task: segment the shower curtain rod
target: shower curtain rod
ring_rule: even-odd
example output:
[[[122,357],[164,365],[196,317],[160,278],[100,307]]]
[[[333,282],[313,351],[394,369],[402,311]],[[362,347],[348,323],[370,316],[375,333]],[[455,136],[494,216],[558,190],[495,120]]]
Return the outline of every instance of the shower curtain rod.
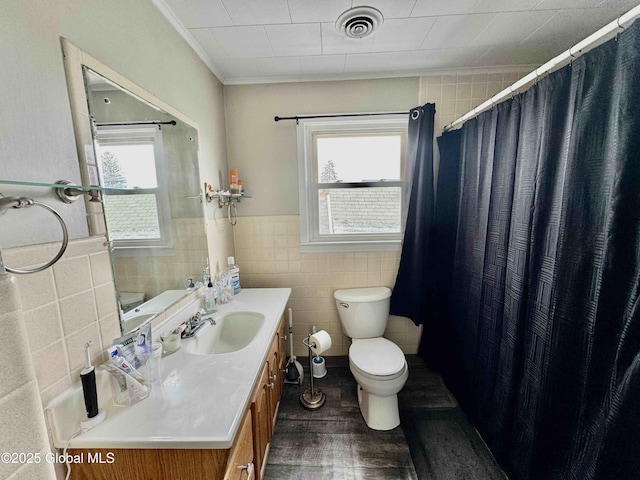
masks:
[[[157,121],[152,121],[130,122],[120,122],[122,123],[114,122],[96,123],[96,126],[100,127],[103,126],[119,126],[142,125],[175,125],[178,123],[174,120],[170,121],[163,121],[165,122]]]
[[[640,16],[640,4],[591,35],[533,71],[494,96],[443,128],[445,132],[449,131],[471,119],[509,97],[515,95],[518,90],[546,75],[563,67],[590,50],[600,45],[622,31]]]
[[[396,111],[394,112],[382,112],[364,113],[342,114],[313,115],[294,116],[286,117],[275,116],[273,121],[278,122],[282,120],[296,120],[296,124],[301,119],[328,118],[352,117],[369,116],[398,115],[402,114],[407,115],[411,112],[406,111],[400,112]]]

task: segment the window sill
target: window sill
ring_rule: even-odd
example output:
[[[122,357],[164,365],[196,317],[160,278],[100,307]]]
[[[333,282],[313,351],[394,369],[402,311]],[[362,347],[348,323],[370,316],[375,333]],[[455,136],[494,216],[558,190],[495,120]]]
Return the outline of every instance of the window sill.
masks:
[[[336,242],[326,242],[300,243],[300,249],[301,253],[328,253],[351,252],[391,251],[401,251],[402,244],[402,240],[388,240],[386,241],[370,241]]]

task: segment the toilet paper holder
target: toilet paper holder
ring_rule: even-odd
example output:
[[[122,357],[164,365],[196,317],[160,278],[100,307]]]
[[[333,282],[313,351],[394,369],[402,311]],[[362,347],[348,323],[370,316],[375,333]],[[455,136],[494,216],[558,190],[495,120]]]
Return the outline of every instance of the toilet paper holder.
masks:
[[[311,388],[304,391],[300,396],[300,402],[303,407],[312,410],[314,410],[323,406],[326,400],[326,395],[319,390],[314,388],[313,361],[312,349],[316,349],[317,347],[316,343],[311,340],[312,334],[309,334],[306,338],[302,340],[302,343],[308,347],[309,355],[309,375]]]

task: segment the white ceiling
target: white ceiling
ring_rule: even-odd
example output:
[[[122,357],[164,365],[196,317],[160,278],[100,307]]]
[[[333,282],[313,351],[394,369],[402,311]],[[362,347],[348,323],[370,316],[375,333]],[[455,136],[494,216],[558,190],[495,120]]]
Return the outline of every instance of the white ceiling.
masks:
[[[345,79],[415,75],[446,71],[540,65],[573,45],[635,6],[639,0],[152,0],[224,84]],[[374,35],[360,39],[349,39],[338,34],[334,25],[337,17],[347,9],[364,5],[375,7],[383,13],[384,23]]]

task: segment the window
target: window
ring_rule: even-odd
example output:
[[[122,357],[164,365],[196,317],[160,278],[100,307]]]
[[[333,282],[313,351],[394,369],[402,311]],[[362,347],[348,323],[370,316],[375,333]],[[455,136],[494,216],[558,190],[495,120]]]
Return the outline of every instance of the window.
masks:
[[[401,224],[407,125],[407,119],[405,115],[351,119],[316,119],[300,120],[298,128],[299,181],[301,213],[301,247],[303,252],[326,251],[346,251],[399,249],[402,238]]]
[[[98,127],[95,145],[101,183],[105,188],[126,189],[130,191],[106,191],[103,198],[108,237],[115,249],[137,249],[171,247],[171,222],[168,196],[162,161],[163,151],[161,131],[154,127],[112,127]]]

